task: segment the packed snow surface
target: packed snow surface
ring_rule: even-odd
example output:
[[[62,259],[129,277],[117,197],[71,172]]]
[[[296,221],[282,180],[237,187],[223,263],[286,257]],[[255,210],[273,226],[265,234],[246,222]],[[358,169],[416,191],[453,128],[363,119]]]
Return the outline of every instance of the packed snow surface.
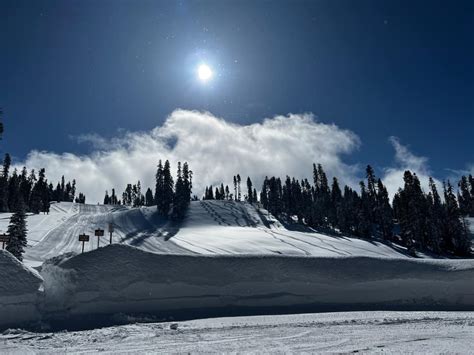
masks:
[[[168,323],[141,323],[83,331],[48,333],[37,333],[14,329],[7,330],[0,334],[0,353],[13,354],[99,353],[112,354],[181,353],[320,353],[325,352],[348,353],[394,353],[398,354],[437,353],[451,353],[468,354],[473,352],[472,346],[474,339],[474,312],[342,312],[309,314],[204,319],[192,321]]]

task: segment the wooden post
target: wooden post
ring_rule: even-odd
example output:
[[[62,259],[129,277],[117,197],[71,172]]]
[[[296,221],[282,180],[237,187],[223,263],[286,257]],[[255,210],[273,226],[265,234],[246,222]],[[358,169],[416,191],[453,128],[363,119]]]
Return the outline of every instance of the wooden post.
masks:
[[[84,252],[84,248],[85,242],[89,242],[89,235],[81,234],[83,235],[79,235],[79,241],[83,242],[82,243],[82,253]]]
[[[99,248],[100,237],[103,236],[104,236],[104,230],[100,229],[96,229],[98,230],[95,230],[95,236],[97,236],[97,248]]]
[[[110,234],[110,242],[108,243],[112,244],[112,235],[114,231],[114,227],[112,223],[109,223],[108,229]]]

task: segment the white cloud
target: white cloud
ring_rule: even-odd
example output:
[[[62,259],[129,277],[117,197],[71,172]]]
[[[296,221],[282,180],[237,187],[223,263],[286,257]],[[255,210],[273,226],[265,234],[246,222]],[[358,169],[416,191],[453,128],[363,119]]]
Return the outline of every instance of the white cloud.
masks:
[[[141,181],[143,187],[154,186],[154,176],[158,159],[169,159],[174,170],[178,161],[188,161],[194,173],[194,192],[201,194],[205,184],[230,183],[233,175],[240,173],[244,180],[249,175],[258,189],[265,175],[274,175],[283,177],[287,174],[300,178],[311,177],[312,162],[321,163],[330,176],[338,176],[342,183],[354,185],[357,167],[343,162],[342,156],[352,152],[360,146],[360,140],[353,132],[341,129],[335,125],[317,122],[312,114],[293,114],[266,119],[262,122],[244,126],[227,122],[206,112],[175,110],[167,119],[164,124],[148,132],[129,132],[111,140],[107,140],[94,134],[77,137],[80,142],[93,144],[94,152],[88,155],[58,154],[48,152],[32,151],[22,165],[36,169],[44,167],[50,181],[57,182],[63,174],[68,179],[76,178],[79,191],[85,192],[89,202],[94,203],[102,200],[105,190],[115,187],[118,193],[122,192],[127,183]]]
[[[392,167],[386,168],[382,179],[391,197],[398,191],[399,187],[403,187],[404,183],[403,179],[403,175],[406,170],[410,170],[411,172],[416,173],[425,192],[428,192],[429,182],[429,178],[431,174],[428,163],[428,158],[420,156],[417,156],[410,151],[407,146],[402,145],[397,137],[391,136],[389,140],[395,150],[395,158],[396,166]],[[439,191],[441,187],[441,183],[435,179]]]

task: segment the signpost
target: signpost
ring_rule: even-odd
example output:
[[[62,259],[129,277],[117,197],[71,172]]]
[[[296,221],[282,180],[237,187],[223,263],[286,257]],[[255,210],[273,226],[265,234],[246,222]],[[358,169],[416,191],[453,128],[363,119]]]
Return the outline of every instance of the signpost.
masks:
[[[0,234],[0,242],[2,242],[2,250],[5,249],[5,243],[8,243],[10,239],[10,236],[7,234]]]
[[[110,234],[110,244],[112,244],[112,235],[114,231],[114,227],[112,223],[109,223],[108,228],[108,230]]]
[[[104,236],[104,230],[100,229],[96,229],[95,232],[95,236],[97,236],[97,248],[99,248],[99,243],[101,235],[102,236]]]
[[[84,244],[85,242],[89,242],[89,235],[83,234],[81,235],[79,235],[79,241],[82,242],[82,254],[84,251]]]

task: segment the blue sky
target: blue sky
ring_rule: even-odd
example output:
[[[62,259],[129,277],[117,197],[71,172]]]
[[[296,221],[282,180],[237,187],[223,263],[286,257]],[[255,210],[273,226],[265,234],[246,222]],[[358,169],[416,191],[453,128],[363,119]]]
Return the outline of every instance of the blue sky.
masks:
[[[128,131],[150,131],[164,122],[176,108],[206,110],[230,122],[246,125],[277,115],[311,112],[321,121],[352,131],[360,138],[361,146],[343,158],[347,164],[371,164],[380,169],[391,166],[394,160],[394,151],[388,137],[395,136],[417,154],[428,158],[432,173],[441,179],[450,174],[446,169],[464,169],[474,162],[472,146],[474,127],[474,1],[227,1],[20,1],[1,0],[0,5],[0,105],[3,109],[6,132],[1,148],[22,161],[31,150],[45,150],[57,153],[89,154],[98,148],[86,140],[80,145],[74,137],[93,133],[109,139]],[[204,85],[196,80],[195,69],[200,62],[207,62],[213,69],[216,77]]]

